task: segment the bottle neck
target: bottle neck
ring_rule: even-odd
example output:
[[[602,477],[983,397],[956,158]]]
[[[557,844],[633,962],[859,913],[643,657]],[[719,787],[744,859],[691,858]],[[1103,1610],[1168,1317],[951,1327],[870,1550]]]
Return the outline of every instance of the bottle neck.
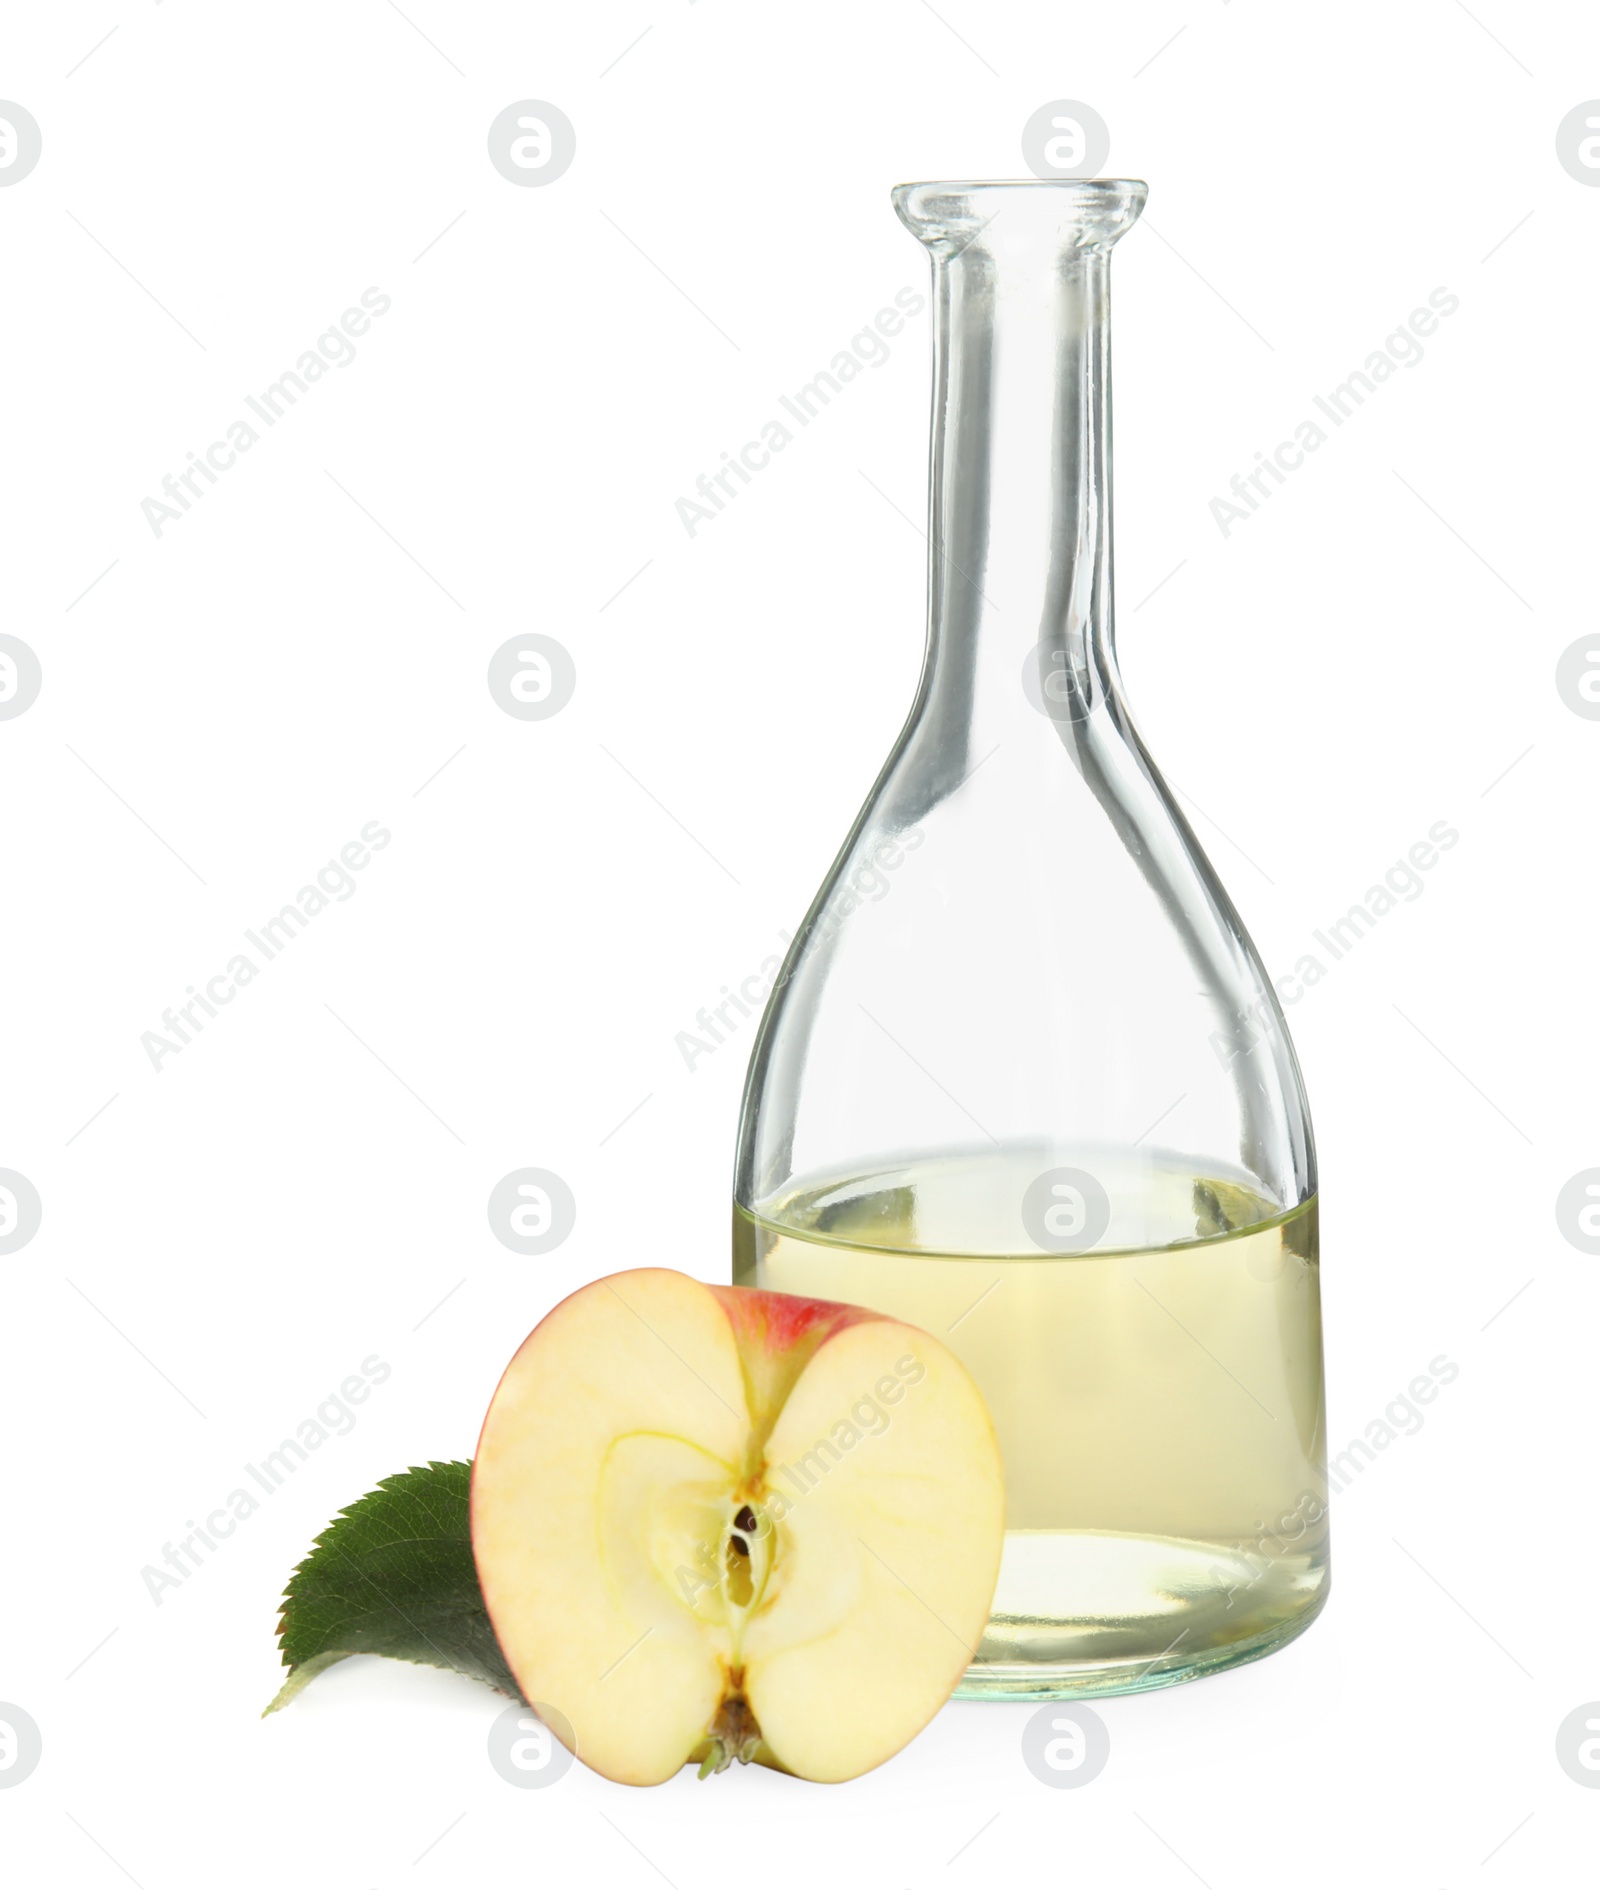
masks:
[[[1112,644],[1109,431],[1109,253],[1143,210],[1147,187],[1136,179],[903,184],[893,195],[900,219],[931,253],[934,267],[935,363],[930,520],[930,628],[928,654],[912,726],[939,747],[944,788],[963,759],[974,764],[1022,718],[1041,710],[1055,722],[1062,745],[1075,756],[1100,707],[1117,708]]]
[[[936,256],[933,444],[930,513],[929,689],[935,695],[1014,686],[1021,706],[1031,652],[1048,712],[1076,720],[1101,701],[1113,674],[1109,454],[1109,253],[1101,248],[1063,251],[1054,231],[1006,230],[1004,216],[952,257]]]

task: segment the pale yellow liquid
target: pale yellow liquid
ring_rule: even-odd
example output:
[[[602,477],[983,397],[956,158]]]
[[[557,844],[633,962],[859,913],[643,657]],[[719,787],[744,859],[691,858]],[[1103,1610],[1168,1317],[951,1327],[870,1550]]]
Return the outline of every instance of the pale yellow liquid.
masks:
[[[1095,1252],[1065,1257],[1031,1251],[1017,1211],[1025,1186],[1049,1161],[997,1154],[945,1160],[789,1192],[733,1217],[736,1282],[869,1306],[930,1331],[961,1357],[985,1395],[1002,1448],[1007,1481],[1007,1539],[989,1630],[960,1690],[966,1696],[1058,1698],[1163,1685],[1268,1653],[1308,1625],[1324,1599],[1328,1579],[1323,1387],[1315,1198],[1286,1213],[1239,1184],[1148,1165],[1112,1178],[1113,1222]]]

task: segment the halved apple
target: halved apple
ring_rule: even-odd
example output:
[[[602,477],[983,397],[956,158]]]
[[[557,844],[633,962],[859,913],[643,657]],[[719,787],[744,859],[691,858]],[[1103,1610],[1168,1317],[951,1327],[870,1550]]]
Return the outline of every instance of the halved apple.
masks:
[[[818,1781],[842,1781],[872,1769],[908,1743],[948,1697],[983,1635],[998,1572],[1005,1514],[1001,1456],[982,1396],[956,1357],[926,1333],[866,1310],[749,1289],[709,1287],[668,1269],[637,1269],[591,1283],[555,1307],[518,1350],[493,1397],[476,1453],[472,1491],[472,1540],[483,1595],[503,1652],[528,1701],[553,1706],[572,1727],[577,1755],[614,1781],[659,1784],[692,1760],[706,1773],[752,1759]]]

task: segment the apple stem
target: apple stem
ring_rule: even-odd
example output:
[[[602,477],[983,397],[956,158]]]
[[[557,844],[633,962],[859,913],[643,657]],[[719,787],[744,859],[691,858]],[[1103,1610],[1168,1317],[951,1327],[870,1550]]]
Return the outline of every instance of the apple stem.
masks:
[[[724,1698],[708,1730],[709,1746],[697,1773],[700,1779],[725,1771],[736,1760],[743,1765],[752,1762],[761,1743],[761,1732],[747,1701],[740,1695]]]

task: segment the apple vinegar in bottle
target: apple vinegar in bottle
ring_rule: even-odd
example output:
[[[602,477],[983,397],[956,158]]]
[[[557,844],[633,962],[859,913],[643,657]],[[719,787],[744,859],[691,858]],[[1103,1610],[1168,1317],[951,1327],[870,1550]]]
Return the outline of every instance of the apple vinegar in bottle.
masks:
[[[1166,1685],[1269,1653],[1309,1625],[1327,1595],[1328,1553],[1315,1157],[1303,1086],[1278,1003],[1240,920],[1135,730],[1122,695],[1112,636],[1109,255],[1144,207],[1140,182],[1092,181],[902,185],[894,207],[932,257],[934,328],[928,649],[910,717],[788,954],[753,1047],[738,1142],[733,1225],[735,1283],[867,1306],[927,1330],[958,1355],[985,1394],[1005,1461],[1007,1535],[991,1618],[959,1691],[970,1697],[1062,1698]]]

